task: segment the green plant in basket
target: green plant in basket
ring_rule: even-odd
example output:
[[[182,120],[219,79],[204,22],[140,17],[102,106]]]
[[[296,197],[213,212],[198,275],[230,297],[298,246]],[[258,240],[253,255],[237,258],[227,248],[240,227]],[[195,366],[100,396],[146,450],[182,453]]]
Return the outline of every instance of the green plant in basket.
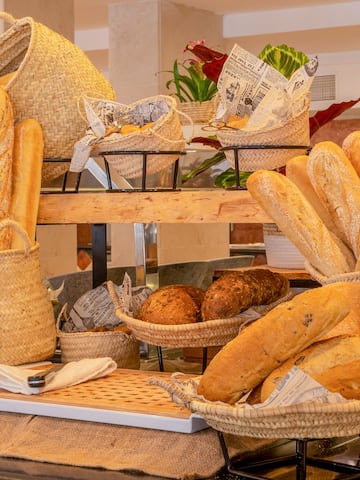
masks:
[[[174,89],[173,95],[175,95],[180,103],[191,102],[204,102],[213,99],[217,92],[217,84],[205,76],[202,68],[203,62],[191,59],[188,59],[183,62],[175,60],[173,66],[173,70],[167,73],[172,73],[172,78],[166,82],[166,88],[169,90]]]

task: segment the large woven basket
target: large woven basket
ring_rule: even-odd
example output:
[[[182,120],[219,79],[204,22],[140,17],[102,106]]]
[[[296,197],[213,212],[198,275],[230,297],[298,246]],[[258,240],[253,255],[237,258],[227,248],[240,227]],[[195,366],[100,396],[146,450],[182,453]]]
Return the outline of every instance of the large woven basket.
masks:
[[[268,128],[260,131],[248,131],[240,129],[218,129],[217,136],[222,147],[228,147],[233,146],[238,147],[239,170],[248,172],[252,172],[261,169],[272,170],[284,166],[288,160],[298,155],[306,153],[310,141],[309,130],[309,104],[307,101],[302,111],[282,126]],[[226,157],[232,167],[235,168],[235,164],[234,149],[225,150]],[[299,148],[282,148],[284,146],[299,146]],[[280,148],[270,148],[270,146],[279,146]]]
[[[203,124],[208,124],[213,118],[215,114],[216,105],[215,100],[209,100],[202,102],[187,102],[177,103],[177,108],[180,113],[180,120],[182,125]],[[182,112],[185,115],[181,115]]]
[[[240,316],[223,319],[218,319],[188,324],[174,325],[149,323],[129,316],[123,312],[112,282],[108,281],[108,290],[114,304],[117,317],[122,321],[126,323],[138,340],[152,345],[176,348],[189,348],[219,346],[223,346],[238,335],[239,331],[245,320]],[[263,307],[262,311],[265,313],[278,304],[289,298],[290,294],[269,305]]]
[[[138,369],[140,366],[140,344],[134,335],[126,333],[122,331],[82,332],[67,333],[60,330],[59,326],[63,315],[66,315],[66,304],[58,316],[56,324],[57,335],[60,341],[61,359],[62,363],[67,363],[73,361],[77,361],[86,358],[94,358],[111,357],[117,364],[118,368]]]
[[[10,220],[6,220],[0,223],[0,230],[11,228],[14,234],[20,235],[24,242],[24,250],[17,249],[0,251],[0,363],[11,365],[15,365],[46,360],[53,356],[56,346],[56,332],[53,308],[40,272],[39,243],[32,246],[26,233],[19,224]]]
[[[322,285],[326,285],[331,283],[342,282],[349,282],[360,283],[360,271],[358,271],[334,275],[330,277],[325,276],[318,271],[315,267],[311,265],[309,261],[305,260],[304,265],[305,269],[312,277],[315,280]]]
[[[240,406],[233,406],[218,402],[211,402],[199,397],[196,392],[197,388],[196,382],[182,381],[178,378],[173,383],[154,378],[151,383],[161,386],[169,392],[175,402],[184,406],[194,413],[204,418],[210,426],[219,431],[240,436],[262,438],[287,438],[291,439],[310,438],[329,438],[356,435],[360,433],[360,400],[351,400],[341,403],[321,403],[311,402],[283,407],[245,409]]]
[[[164,95],[159,95],[153,97],[145,98],[126,106],[118,104],[118,110],[117,114],[121,116],[121,109],[123,109],[124,116],[129,116],[133,110],[140,106],[151,105],[157,102],[163,103],[166,107],[167,112],[158,117],[154,114],[151,118],[154,123],[152,127],[145,130],[128,134],[114,133],[98,140],[92,150],[92,155],[99,155],[105,152],[120,151],[125,153],[118,155],[107,155],[106,158],[108,162],[114,169],[119,174],[127,178],[138,178],[142,177],[143,171],[143,156],[142,152],[156,152],[151,154],[147,155],[147,166],[146,173],[149,175],[156,173],[166,168],[175,162],[179,158],[179,154],[170,152],[177,151],[182,151],[185,146],[185,142],[182,128],[178,113],[176,109],[176,102],[172,97]],[[112,126],[107,124],[108,118],[100,118],[108,126]],[[126,153],[131,151],[136,153],[134,154]],[[165,153],[157,154],[157,152],[162,151]]]
[[[95,67],[81,49],[67,39],[30,17],[26,17],[15,20],[11,15],[0,11],[0,18],[12,24],[0,37],[0,76],[16,72],[5,87],[13,104],[16,123],[26,118],[33,118],[39,121],[42,126],[44,135],[44,158],[71,158],[74,144],[84,134],[87,126],[78,111],[78,99],[85,94],[93,94],[100,95],[104,98],[114,99],[115,95],[111,84]],[[45,170],[53,169],[53,175],[45,174],[54,177],[66,171],[68,164],[46,165]]]

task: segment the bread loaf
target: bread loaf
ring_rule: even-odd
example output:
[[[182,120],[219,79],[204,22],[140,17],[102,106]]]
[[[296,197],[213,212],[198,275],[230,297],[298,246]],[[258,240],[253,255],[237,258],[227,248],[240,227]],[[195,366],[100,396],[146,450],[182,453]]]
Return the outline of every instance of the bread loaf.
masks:
[[[175,325],[193,323],[201,320],[200,312],[201,304],[204,295],[204,291],[197,287],[190,285],[168,285],[155,290],[145,301],[141,307],[137,318],[146,322],[160,324],[164,324]]]
[[[360,179],[356,171],[340,146],[330,141],[316,143],[309,155],[308,171],[311,182],[317,194],[330,213],[338,229],[340,230],[348,245],[352,250],[357,259],[360,254]]]
[[[199,382],[198,393],[211,401],[221,401],[233,404],[264,380],[275,368],[313,343],[343,319],[350,312],[349,292],[347,282],[340,282],[305,291],[292,299],[277,306],[268,313],[240,331],[239,335],[223,347],[210,362]]]
[[[9,216],[11,196],[12,166],[12,160],[14,137],[14,124],[12,104],[9,97],[3,88],[0,87],[0,221],[3,220]],[[3,229],[0,235],[0,250],[10,249],[11,244],[11,233],[9,229]]]
[[[38,209],[40,197],[41,183],[41,175],[43,160],[43,151],[44,147],[42,127],[38,121],[33,119],[27,119],[15,126],[14,148],[13,155],[12,190],[10,213],[11,218],[20,224],[27,233],[32,244],[34,244],[36,230]],[[23,248],[23,240],[16,235],[12,235],[11,249]]]
[[[271,216],[280,229],[293,243],[310,263],[325,276],[330,276],[353,271],[355,266],[354,258],[349,259],[348,250],[343,251],[340,246],[310,203],[295,184],[285,176],[275,171],[259,170],[250,175],[247,181],[247,188],[251,194],[258,202],[269,216]]]
[[[289,282],[287,278],[280,274],[274,273],[267,269],[262,269],[258,268],[240,272],[227,272],[222,275],[209,286],[205,293],[201,308],[201,315],[203,321],[215,319],[229,318],[246,310],[252,306],[259,305],[267,305],[284,296],[289,291]]]
[[[360,178],[360,131],[353,131],[345,137],[342,144],[342,148],[344,151],[348,159],[349,159],[358,175]]]
[[[348,398],[360,398],[360,336],[353,336],[349,337],[343,336],[315,343],[285,362],[279,367],[272,371],[262,384],[261,391],[261,403],[267,399],[280,383],[293,366],[296,366],[312,377],[331,391],[342,393]],[[355,365],[357,361],[357,372],[352,370],[351,375],[353,382],[351,393],[348,384],[345,391],[342,381],[344,375],[348,378],[347,368],[350,363]],[[336,366],[337,375],[332,378],[331,373]]]

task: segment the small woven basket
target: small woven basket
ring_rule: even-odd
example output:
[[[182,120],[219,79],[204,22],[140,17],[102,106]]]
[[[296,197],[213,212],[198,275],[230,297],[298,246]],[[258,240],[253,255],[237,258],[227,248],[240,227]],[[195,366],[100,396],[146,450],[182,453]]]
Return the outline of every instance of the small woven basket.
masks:
[[[31,246],[29,238],[19,224],[9,219],[0,223],[0,230],[11,228],[15,234],[20,235],[24,242],[24,250],[17,249],[0,251],[0,364],[16,365],[46,360],[54,355],[56,347],[56,332],[53,308],[44,282],[41,275],[40,266],[39,243]]]
[[[173,325],[149,323],[129,316],[123,312],[112,282],[108,281],[108,290],[115,307],[115,312],[118,318],[126,323],[138,340],[152,345],[176,348],[189,348],[219,346],[223,346],[238,335],[240,329],[244,322],[244,318],[238,316],[224,319],[218,319],[188,324]],[[288,295],[270,305],[264,306],[263,313],[265,313],[278,304],[288,298]]]
[[[69,333],[61,331],[59,327],[61,319],[65,314],[66,304],[58,316],[56,324],[57,335],[60,341],[61,357],[62,363],[68,363],[72,361],[77,361],[86,358],[94,358],[111,357],[117,364],[118,368],[138,369],[140,366],[140,344],[134,335],[119,331],[87,332],[81,332]]]
[[[0,18],[12,25],[0,37],[0,76],[16,71],[14,76],[5,87],[13,104],[16,124],[26,118],[34,118],[41,123],[44,135],[44,158],[71,158],[75,142],[82,137],[86,130],[86,124],[78,112],[78,99],[85,94],[93,94],[100,95],[104,98],[115,99],[115,93],[110,83],[95,67],[81,49],[67,39],[30,17],[16,19],[4,12],[0,12]],[[58,165],[46,165],[46,176],[54,178],[65,172],[67,164]],[[53,167],[53,174],[49,173]]]
[[[203,124],[208,124],[213,118],[215,114],[215,100],[209,100],[202,102],[178,102],[176,107],[179,112],[185,114],[183,115],[180,114],[180,120],[182,125]]]
[[[152,97],[142,99],[124,108],[124,115],[128,115],[134,108],[144,105],[151,105],[157,102],[161,102],[167,106],[167,113],[162,114],[159,118],[153,118],[154,124],[153,126],[145,130],[127,134],[113,133],[98,140],[93,148],[91,154],[96,156],[105,152],[120,151],[125,153],[120,155],[105,155],[108,162],[118,174],[128,178],[140,178],[143,174],[143,156],[142,152],[155,152],[147,155],[147,167],[146,172],[148,176],[166,168],[175,162],[179,157],[178,153],[172,154],[171,151],[182,151],[185,146],[185,142],[182,128],[178,113],[176,109],[176,102],[171,96],[160,95]],[[106,118],[101,118],[107,127]],[[155,154],[159,151],[163,151],[165,154]],[[134,154],[126,153],[131,151],[136,153]]]
[[[154,378],[151,383],[161,386],[170,393],[173,401],[188,408],[191,412],[204,418],[209,425],[218,431],[239,436],[261,438],[286,438],[290,439],[313,438],[329,438],[356,435],[360,433],[360,400],[351,400],[341,403],[330,403],[330,404],[311,402],[283,407],[245,409],[240,406],[233,406],[218,402],[209,402],[196,394],[197,387],[194,381],[191,386],[187,380],[183,381],[178,378],[173,383]]]
[[[218,140],[223,147],[239,147],[238,154],[239,166],[239,170],[248,172],[252,172],[261,169],[272,170],[284,166],[288,160],[298,155],[306,153],[310,141],[309,126],[309,102],[306,102],[305,106],[301,112],[296,116],[288,121],[285,125],[264,129],[258,132],[238,129],[219,129],[217,133]],[[231,166],[235,169],[235,164],[234,149],[225,150],[225,155]],[[265,147],[275,145],[286,148],[268,148]],[[287,148],[285,146],[298,146],[302,148]],[[246,147],[241,150],[241,146]]]

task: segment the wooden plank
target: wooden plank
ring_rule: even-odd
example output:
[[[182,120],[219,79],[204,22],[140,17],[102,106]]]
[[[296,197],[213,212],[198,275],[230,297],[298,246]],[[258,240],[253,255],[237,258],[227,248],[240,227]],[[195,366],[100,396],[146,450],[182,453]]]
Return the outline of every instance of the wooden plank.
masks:
[[[38,217],[38,224],[70,224],[93,223],[233,223],[271,223],[272,221],[247,191],[239,190],[226,191],[222,189],[203,189],[198,190],[143,192],[113,192],[109,191],[92,193],[87,192],[71,193],[41,193]]]
[[[250,270],[255,268],[259,268],[271,270],[272,272],[279,273],[283,275],[290,280],[312,280],[311,276],[306,270],[302,269],[291,269],[285,268],[271,267],[267,265],[258,265],[254,267],[240,267],[236,268],[218,269],[214,271],[214,276],[218,276],[226,272],[233,271],[241,271]]]

